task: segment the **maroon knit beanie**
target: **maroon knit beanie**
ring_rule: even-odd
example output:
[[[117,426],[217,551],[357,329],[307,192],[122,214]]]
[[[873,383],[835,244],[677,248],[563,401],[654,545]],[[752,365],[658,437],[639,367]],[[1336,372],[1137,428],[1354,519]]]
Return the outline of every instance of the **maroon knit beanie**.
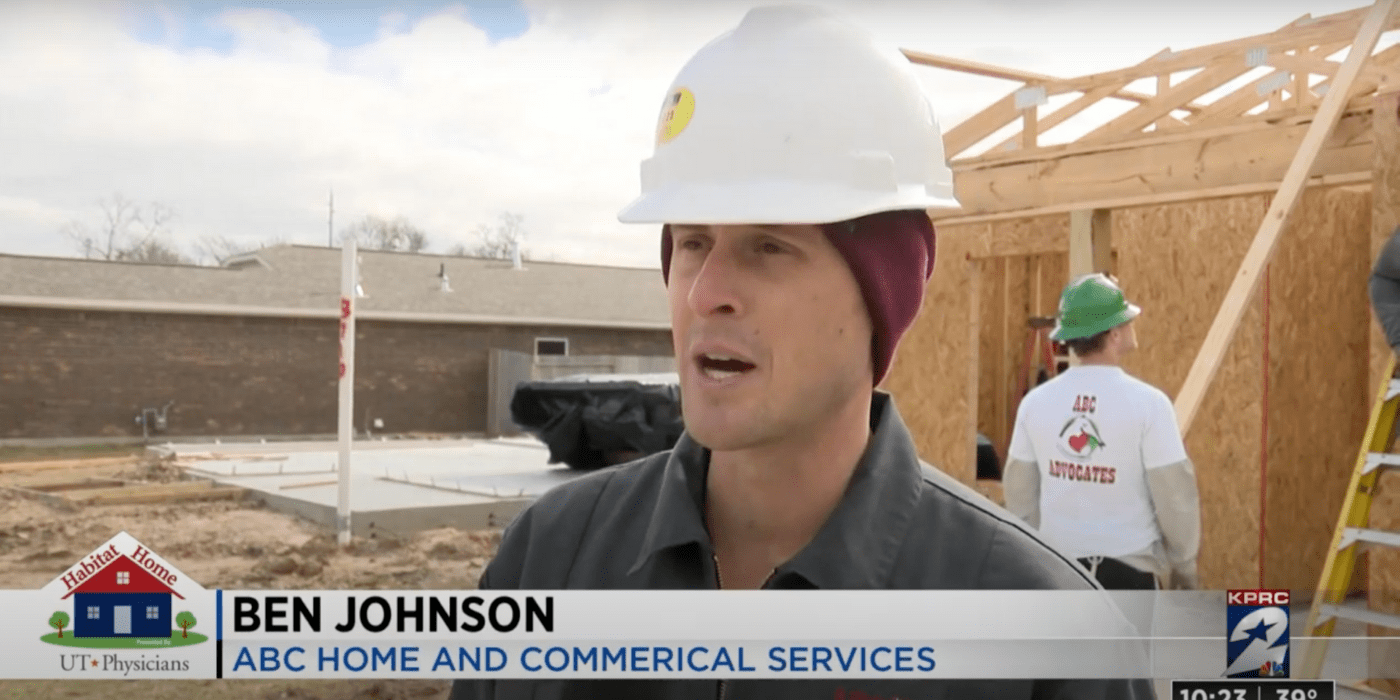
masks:
[[[898,341],[913,322],[922,304],[925,286],[933,271],[935,258],[935,233],[931,220],[923,210],[902,210],[873,214],[847,221],[822,225],[822,230],[844,258],[856,278],[873,325],[872,351],[874,382],[877,386],[886,376]],[[663,278],[668,284],[672,244],[669,226],[663,226],[661,257]]]

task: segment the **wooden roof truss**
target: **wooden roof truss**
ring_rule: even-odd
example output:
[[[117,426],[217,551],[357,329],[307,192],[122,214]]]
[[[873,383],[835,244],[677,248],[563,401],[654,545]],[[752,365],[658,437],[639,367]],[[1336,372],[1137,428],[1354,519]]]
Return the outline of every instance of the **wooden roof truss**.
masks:
[[[947,155],[955,171],[962,217],[1015,212],[1017,216],[1085,208],[1073,205],[1123,206],[1236,193],[1220,187],[1276,187],[1297,145],[1285,144],[1270,162],[1248,171],[1193,178],[1153,177],[1164,163],[1194,173],[1238,161],[1225,150],[1257,153],[1258,137],[1277,138],[1262,131],[1296,129],[1300,135],[1328,93],[1370,7],[1315,18],[1308,14],[1273,32],[1176,52],[1165,50],[1132,67],[1067,79],[909,50],[903,52],[913,63],[1020,82],[1022,86],[944,133]],[[1371,99],[1400,69],[1400,46],[1392,46],[1370,57],[1348,89],[1343,116],[1370,111]],[[1101,104],[1111,102],[1132,106],[1069,143],[1046,144],[1046,133]],[[1320,173],[1339,182],[1360,178],[1349,167],[1369,173],[1369,165],[1350,154]],[[1186,159],[1204,155],[1196,146],[1225,137],[1232,143],[1205,163]],[[1101,172],[1104,182],[1073,180],[1085,170]],[[1084,165],[1056,174],[1065,158],[1082,158]],[[1382,31],[1400,28],[1400,17],[1389,16]],[[1152,94],[1129,87],[1154,81]],[[1339,129],[1344,139],[1354,137],[1345,119]],[[1129,147],[1141,151],[1139,160],[1120,152]],[[1137,186],[1109,183],[1141,177]],[[1052,110],[1048,104],[1054,98],[1070,99]],[[1174,143],[1176,148],[1149,150]]]

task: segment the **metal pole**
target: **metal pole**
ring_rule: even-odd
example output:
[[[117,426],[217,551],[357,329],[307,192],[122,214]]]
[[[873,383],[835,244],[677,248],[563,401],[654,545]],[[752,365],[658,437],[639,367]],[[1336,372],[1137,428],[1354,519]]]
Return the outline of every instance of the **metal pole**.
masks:
[[[330,190],[328,204],[328,247],[334,247],[333,236],[333,216],[334,212],[333,203],[333,190]]]
[[[340,304],[339,417],[338,423],[339,447],[337,524],[338,540],[341,545],[349,544],[351,537],[350,484],[350,473],[353,431],[353,406],[355,327],[355,303],[357,279],[357,261],[356,238],[348,235],[343,242],[342,269],[342,290]]]

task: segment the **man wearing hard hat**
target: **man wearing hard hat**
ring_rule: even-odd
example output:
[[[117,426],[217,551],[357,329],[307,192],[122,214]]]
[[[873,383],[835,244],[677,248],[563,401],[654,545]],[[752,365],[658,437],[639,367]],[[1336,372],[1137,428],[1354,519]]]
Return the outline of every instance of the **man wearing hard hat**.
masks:
[[[939,126],[906,58],[824,11],[800,7],[768,7],[751,10],[737,27],[706,45],[683,67],[661,102],[652,156],[641,165],[641,194],[620,213],[622,222],[661,224],[661,272],[667,284],[686,431],[672,450],[590,474],[548,492],[507,527],[497,555],[482,574],[481,587],[494,589],[1098,589],[1090,576],[999,507],[922,462],[891,397],[875,388],[889,371],[897,342],[918,314],[936,250],[928,209],[957,207]],[[799,681],[459,681],[452,698],[843,698],[1150,698],[1146,681],[830,680]],[[1104,594],[1099,615],[1127,623]]]
[[[1003,484],[1008,509],[1034,527],[1056,548],[1077,558],[1108,589],[1196,588],[1200,523],[1198,489],[1193,467],[1185,451],[1172,404],[1164,392],[1126,373],[1120,366],[1123,356],[1137,347],[1133,323],[1142,309],[1128,302],[1117,283],[1101,273],[1076,278],[1063,291],[1053,340],[1067,343],[1080,363],[1025,395],[1018,409]]]

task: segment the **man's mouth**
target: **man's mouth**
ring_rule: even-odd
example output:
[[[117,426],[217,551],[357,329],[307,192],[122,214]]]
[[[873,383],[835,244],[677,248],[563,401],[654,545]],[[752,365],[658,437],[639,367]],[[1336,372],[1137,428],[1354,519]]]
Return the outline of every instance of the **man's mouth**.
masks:
[[[705,353],[697,356],[697,362],[702,374],[711,379],[721,380],[737,376],[756,368],[754,364],[736,357],[714,353]]]

